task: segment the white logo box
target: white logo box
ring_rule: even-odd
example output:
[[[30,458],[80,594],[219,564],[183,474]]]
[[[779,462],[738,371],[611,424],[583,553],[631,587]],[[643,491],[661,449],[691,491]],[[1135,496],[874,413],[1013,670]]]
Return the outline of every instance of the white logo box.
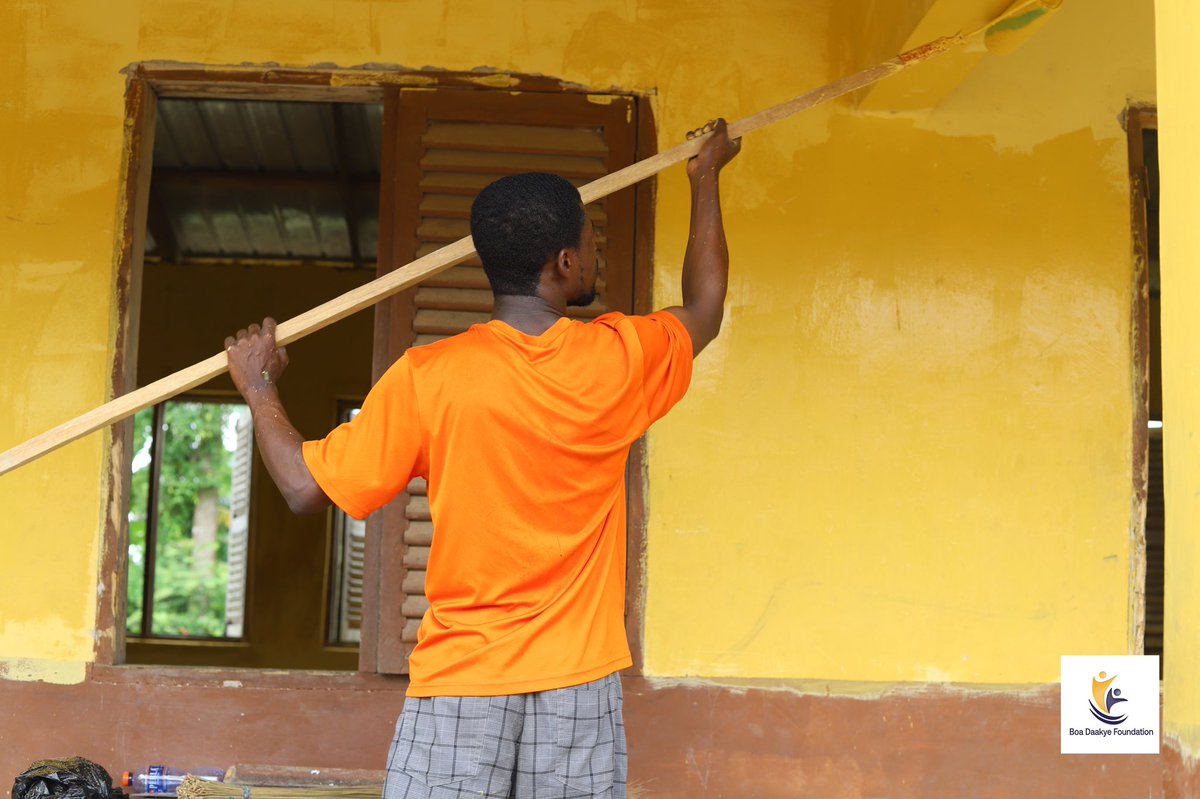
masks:
[[[1158,754],[1160,750],[1159,658],[1155,656],[1061,656],[1061,754]]]

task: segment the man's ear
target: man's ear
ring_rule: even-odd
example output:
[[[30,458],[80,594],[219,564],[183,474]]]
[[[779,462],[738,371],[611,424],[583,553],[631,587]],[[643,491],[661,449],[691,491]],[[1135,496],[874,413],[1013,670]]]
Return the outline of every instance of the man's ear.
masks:
[[[577,255],[574,251],[564,248],[559,250],[555,258],[555,267],[560,277],[565,277],[569,275],[577,260]]]

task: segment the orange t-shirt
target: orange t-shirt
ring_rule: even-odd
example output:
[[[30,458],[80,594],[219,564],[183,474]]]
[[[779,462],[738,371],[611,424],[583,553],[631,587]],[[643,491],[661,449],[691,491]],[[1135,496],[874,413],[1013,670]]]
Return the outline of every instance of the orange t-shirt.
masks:
[[[682,323],[668,312],[639,317],[610,313],[586,324],[562,318],[540,336],[528,336],[495,319],[441,342],[410,349],[374,386],[356,418],[318,441],[305,442],[302,453],[313,476],[332,501],[355,518],[362,518],[397,496],[414,476],[426,477],[435,532],[426,575],[427,609],[410,660],[410,696],[517,694],[565,687],[597,679],[632,664],[624,627],[626,532],[625,468],[630,445],[685,394],[692,373],[692,343]]]

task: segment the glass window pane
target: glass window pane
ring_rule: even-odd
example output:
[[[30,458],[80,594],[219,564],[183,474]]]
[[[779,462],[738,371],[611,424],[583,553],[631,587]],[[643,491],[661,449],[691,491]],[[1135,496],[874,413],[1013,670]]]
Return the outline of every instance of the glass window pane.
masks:
[[[158,474],[157,526],[153,586],[152,636],[226,637],[228,627],[234,627],[232,638],[242,635],[240,610],[244,594],[245,552],[249,490],[250,414],[244,404],[191,401],[166,402],[163,413],[161,455]],[[230,626],[226,611],[229,605],[236,606],[238,619]],[[234,556],[235,580],[230,580],[231,552]]]
[[[333,572],[330,584],[330,608],[328,638],[330,643],[338,645],[357,645],[360,641],[360,632],[362,617],[362,595],[363,565],[365,549],[365,522],[354,519],[335,506],[332,511],[333,533]],[[359,413],[359,406],[343,407],[339,417],[339,423],[349,422]]]
[[[143,593],[145,574],[147,521],[153,441],[153,430],[154,408],[148,408],[136,414],[134,424],[131,491],[128,516],[129,532],[127,586],[127,606],[126,627],[129,634],[140,635],[142,631]]]

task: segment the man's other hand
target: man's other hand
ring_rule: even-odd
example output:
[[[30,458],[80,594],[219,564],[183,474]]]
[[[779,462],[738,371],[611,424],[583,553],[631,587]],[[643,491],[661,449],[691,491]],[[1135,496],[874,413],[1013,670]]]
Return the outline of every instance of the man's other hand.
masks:
[[[728,135],[726,120],[719,118],[709,122],[703,127],[689,132],[686,138],[691,139],[711,134],[701,147],[700,151],[687,161],[687,173],[690,179],[695,181],[703,175],[717,173],[741,151],[741,138],[731,140]]]
[[[273,387],[286,368],[288,361],[286,348],[277,346],[275,338],[276,322],[272,317],[266,317],[261,326],[254,324],[225,339],[230,373],[236,388],[249,401],[251,396]]]

